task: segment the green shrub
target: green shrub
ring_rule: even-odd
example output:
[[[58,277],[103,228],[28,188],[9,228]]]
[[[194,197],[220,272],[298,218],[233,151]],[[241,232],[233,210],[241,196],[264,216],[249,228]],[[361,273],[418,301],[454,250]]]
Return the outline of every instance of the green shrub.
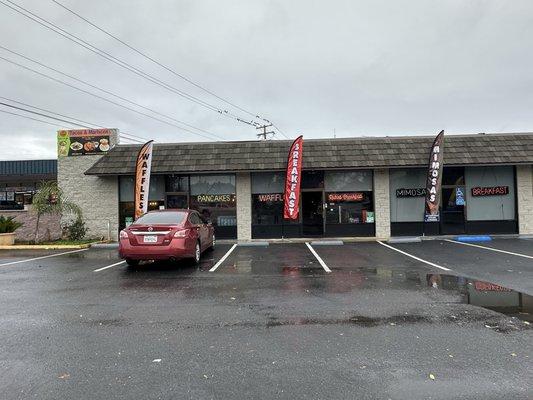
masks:
[[[80,218],[78,218],[73,222],[65,227],[66,235],[69,240],[75,241],[82,240],[85,236],[87,232],[88,228],[86,227],[85,222]]]
[[[22,223],[15,220],[14,217],[10,217],[0,216],[0,233],[12,233],[17,229],[23,225]]]

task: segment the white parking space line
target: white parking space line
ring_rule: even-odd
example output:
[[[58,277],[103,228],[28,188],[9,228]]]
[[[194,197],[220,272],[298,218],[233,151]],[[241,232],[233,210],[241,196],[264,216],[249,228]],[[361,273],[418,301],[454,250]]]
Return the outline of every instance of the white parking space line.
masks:
[[[28,262],[38,260],[54,257],[63,255],[68,254],[80,252],[90,250],[87,248],[85,249],[81,249],[75,250],[59,253],[52,254],[44,256],[37,257],[21,260],[10,262],[0,264],[0,266],[6,266],[11,265]]]
[[[311,245],[307,242],[305,242],[306,245],[321,265],[323,268],[327,273],[331,273],[332,272],[331,270],[325,263],[322,259],[317,253]]]
[[[226,259],[233,251],[237,246],[237,244],[233,244],[233,245],[223,257],[208,271],[210,272],[214,272]]]
[[[96,269],[92,272],[99,272],[115,266],[120,265],[126,262],[127,261],[123,261],[125,260],[119,262],[100,268]]]
[[[408,253],[389,245],[382,242],[378,240],[377,242],[383,246],[407,256],[416,260],[424,263],[439,269],[446,271],[451,271],[450,269],[431,262],[420,258]]]
[[[495,248],[488,247],[480,245],[475,244],[456,241],[448,239],[444,239],[445,241],[462,245],[468,246],[475,247],[492,251],[522,257],[530,259],[533,259],[533,256],[531,256],[519,253],[512,252]]]

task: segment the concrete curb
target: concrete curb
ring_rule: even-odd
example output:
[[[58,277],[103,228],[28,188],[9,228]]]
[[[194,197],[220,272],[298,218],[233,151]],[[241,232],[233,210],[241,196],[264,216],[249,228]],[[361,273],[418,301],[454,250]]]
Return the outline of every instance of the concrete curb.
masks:
[[[313,246],[340,246],[344,245],[344,242],[340,240],[333,240],[327,241],[329,240],[325,240],[323,241],[312,241],[310,244]]]
[[[91,243],[86,244],[78,245],[18,245],[4,246],[0,246],[0,250],[57,250],[80,249],[84,249],[92,247]]]
[[[422,242],[422,239],[419,237],[392,237],[386,242],[394,244],[395,243],[418,243]]]
[[[98,249],[118,249],[119,246],[118,243],[96,243],[91,245],[91,248]]]
[[[269,245],[270,244],[266,241],[262,241],[260,242],[237,242],[238,247],[268,247]]]

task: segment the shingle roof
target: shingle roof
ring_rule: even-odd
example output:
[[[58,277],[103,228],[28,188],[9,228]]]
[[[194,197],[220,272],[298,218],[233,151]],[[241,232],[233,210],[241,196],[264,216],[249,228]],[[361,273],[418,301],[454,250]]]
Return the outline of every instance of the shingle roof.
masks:
[[[250,141],[154,144],[152,174],[165,173],[276,170],[285,169],[287,155],[291,141]],[[426,166],[429,150],[434,137],[420,136],[402,137],[365,137],[330,139],[304,139],[303,169],[373,168],[379,167]],[[451,165],[494,164],[533,164],[533,133],[520,133],[518,134],[493,134],[449,135],[445,137],[444,158],[445,164]],[[134,167],[139,145],[118,145],[93,165],[86,173],[90,175],[129,175],[134,173]]]

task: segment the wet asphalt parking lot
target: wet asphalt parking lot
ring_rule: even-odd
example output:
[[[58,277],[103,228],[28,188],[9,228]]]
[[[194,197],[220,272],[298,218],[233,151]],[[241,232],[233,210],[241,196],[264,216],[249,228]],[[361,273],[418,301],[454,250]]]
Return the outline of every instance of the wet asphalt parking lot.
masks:
[[[115,249],[94,249],[79,251],[0,251],[0,398],[5,399],[179,399],[240,399],[263,398],[310,399],[533,399],[533,241],[524,239],[499,239],[473,246],[441,240],[398,244],[362,242],[339,245],[274,244],[253,247],[222,245],[205,254],[199,268],[183,261],[173,266],[158,262],[130,270],[118,257]]]

